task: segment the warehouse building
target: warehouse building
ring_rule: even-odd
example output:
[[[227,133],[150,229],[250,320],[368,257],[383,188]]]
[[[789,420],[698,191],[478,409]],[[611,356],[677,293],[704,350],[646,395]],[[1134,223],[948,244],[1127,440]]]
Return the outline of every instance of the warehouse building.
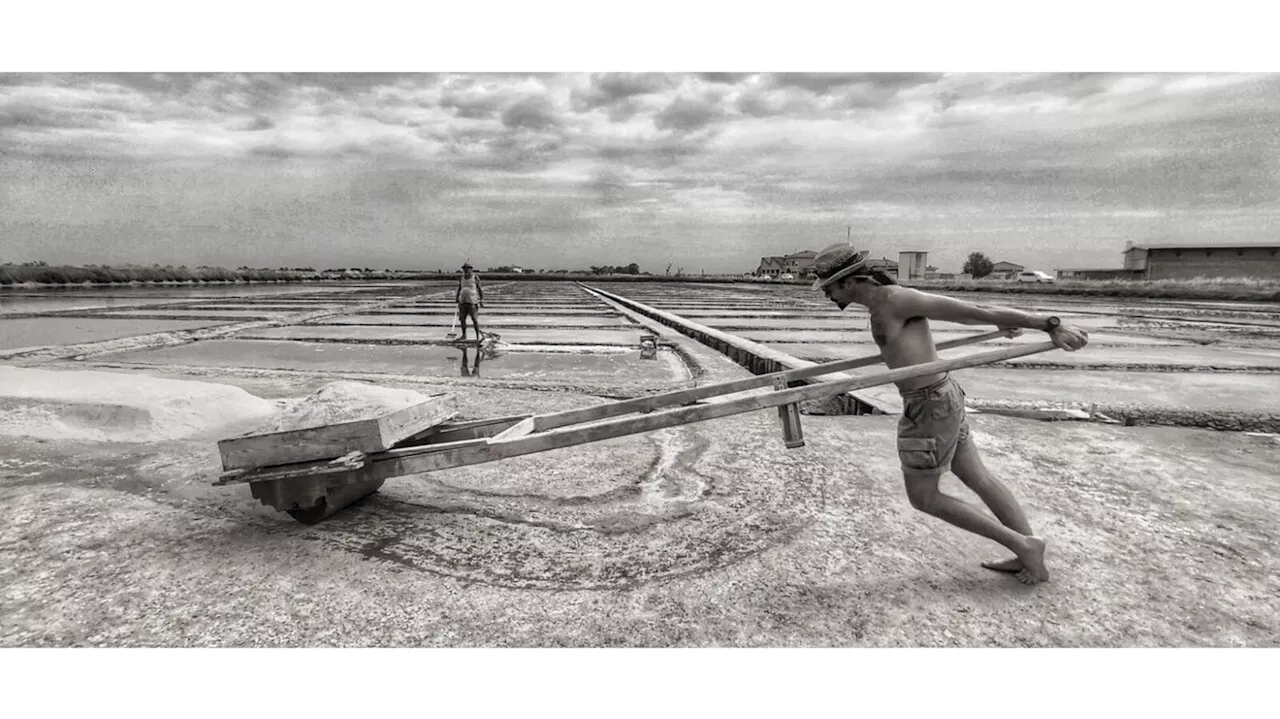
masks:
[[[1124,251],[1124,270],[1144,280],[1210,278],[1253,278],[1280,279],[1280,243],[1264,244],[1204,245],[1155,245],[1135,246],[1131,244]]]

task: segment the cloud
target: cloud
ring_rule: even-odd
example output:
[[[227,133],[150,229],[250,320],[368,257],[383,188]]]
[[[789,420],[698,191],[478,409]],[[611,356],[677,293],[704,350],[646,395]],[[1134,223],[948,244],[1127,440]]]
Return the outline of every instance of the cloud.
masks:
[[[253,118],[244,129],[247,131],[258,131],[271,129],[277,126],[274,120],[260,115]]]
[[[558,127],[560,120],[555,109],[552,104],[546,97],[534,95],[522,98],[512,104],[503,111],[501,117],[502,123],[507,127],[513,129],[525,129],[537,131]]]
[[[588,77],[585,87],[576,87],[571,94],[572,107],[575,111],[584,112],[603,107],[610,107],[641,96],[663,92],[675,86],[676,82],[670,75],[653,73],[598,73]]]
[[[699,73],[698,77],[708,83],[718,84],[735,85],[752,76],[752,73],[712,73]]]
[[[654,125],[660,129],[687,132],[704,128],[725,116],[724,110],[719,103],[713,100],[678,97],[654,117]]]
[[[794,88],[752,90],[742,93],[738,98],[736,105],[738,111],[745,115],[756,118],[768,118],[777,116],[798,117],[816,117],[822,115],[823,103],[811,93]]]
[[[481,242],[483,232],[530,237],[573,258],[587,258],[604,236],[692,266],[737,252],[772,254],[777,243],[805,247],[812,229],[858,225],[869,237],[908,238],[924,247],[934,233],[976,243],[1025,242],[1020,226],[1051,244],[1057,237],[1079,252],[1093,251],[1129,232],[1203,232],[1205,237],[1264,235],[1280,216],[1280,180],[1275,129],[1280,123],[1280,76],[1232,74],[568,74],[106,74],[0,75],[0,195],[7,199],[0,226],[17,255],[58,251],[70,258],[101,252],[173,252],[164,235],[176,227],[204,227],[180,247],[209,261],[255,262],[233,253],[324,254],[336,260],[358,235],[365,254],[399,255],[405,236],[432,237],[440,246]],[[531,257],[512,257],[504,263],[537,264]]]
[[[939,73],[889,73],[779,73],[769,76],[774,85],[780,87],[799,87],[819,95],[826,94],[834,89],[857,84],[869,85],[894,90],[932,82],[941,77]]]
[[[486,119],[497,115],[506,99],[504,95],[481,88],[477,88],[459,92],[446,90],[440,101],[440,105],[445,108],[454,110],[458,117],[473,119]]]

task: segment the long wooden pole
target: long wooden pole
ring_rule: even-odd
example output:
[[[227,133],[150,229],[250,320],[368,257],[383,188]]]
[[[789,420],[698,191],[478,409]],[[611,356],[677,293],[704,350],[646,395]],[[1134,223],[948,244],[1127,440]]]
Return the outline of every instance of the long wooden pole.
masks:
[[[772,386],[777,379],[787,383],[837,372],[870,366],[883,362],[883,355],[877,355],[841,360],[768,374],[615,402],[600,406],[564,411],[535,417],[535,430],[540,431],[639,412],[647,412],[666,407],[685,405],[700,399]],[[1007,329],[992,332],[977,334],[937,344],[935,349],[940,351],[979,343],[995,338],[1012,336]]]
[[[646,415],[612,420],[584,426],[572,426],[511,439],[415,455],[380,458],[378,454],[370,455],[366,467],[346,472],[329,474],[316,479],[329,486],[385,479],[498,460],[672,427],[795,403],[820,399],[852,390],[876,386],[924,376],[984,365],[1053,350],[1057,348],[1051,341],[909,366],[869,376],[843,379],[761,394],[723,402],[671,409]],[[251,477],[227,478],[224,483],[252,481]]]

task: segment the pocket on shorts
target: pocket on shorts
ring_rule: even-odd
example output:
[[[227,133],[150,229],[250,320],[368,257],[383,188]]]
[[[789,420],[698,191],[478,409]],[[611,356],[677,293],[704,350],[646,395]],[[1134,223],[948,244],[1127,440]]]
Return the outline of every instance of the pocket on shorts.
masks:
[[[926,470],[935,469],[937,465],[937,442],[935,438],[902,437],[898,439],[898,448],[902,464],[906,467],[911,469]]]
[[[951,392],[937,398],[931,403],[930,412],[931,419],[936,420],[942,420],[950,418],[957,414],[959,408],[957,406],[957,399]]]

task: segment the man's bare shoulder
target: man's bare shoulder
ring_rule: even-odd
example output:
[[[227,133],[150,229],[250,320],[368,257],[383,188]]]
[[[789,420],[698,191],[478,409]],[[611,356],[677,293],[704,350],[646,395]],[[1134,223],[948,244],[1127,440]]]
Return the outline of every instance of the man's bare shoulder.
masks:
[[[886,286],[882,308],[890,313],[895,315],[904,313],[917,314],[917,310],[922,302],[938,295],[899,285]]]

